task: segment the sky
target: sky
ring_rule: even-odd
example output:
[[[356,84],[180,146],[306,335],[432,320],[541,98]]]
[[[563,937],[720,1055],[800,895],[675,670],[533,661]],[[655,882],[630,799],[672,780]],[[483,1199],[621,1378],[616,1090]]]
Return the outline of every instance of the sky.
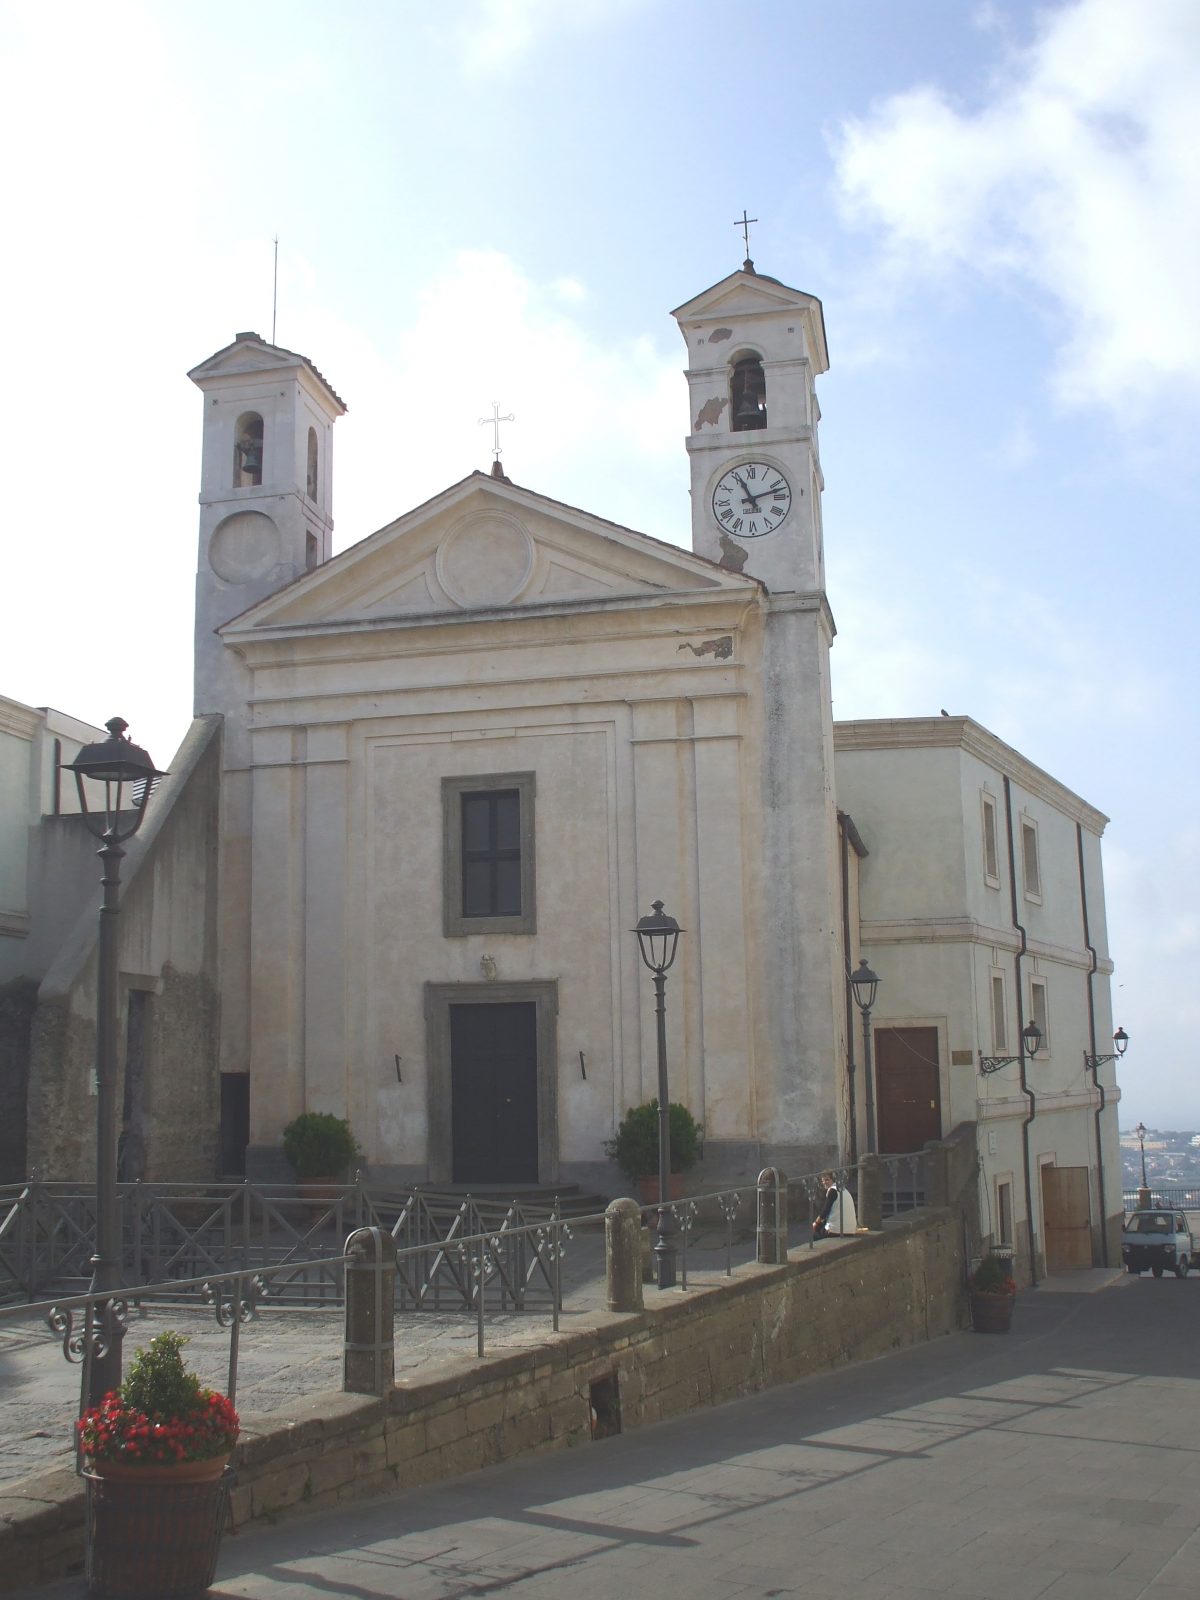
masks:
[[[1121,1069],[1121,1126],[1200,1127],[1200,823],[1187,797],[1200,787],[1196,726],[1200,380],[1200,6],[1191,0],[1069,0],[1056,4],[915,0],[424,0],[16,4],[0,0],[0,113],[9,235],[0,259],[6,381],[0,389],[7,533],[0,694],[100,723],[114,714],[166,766],[189,719],[201,401],[185,372],[244,329],[272,335],[273,239],[278,236],[277,342],[311,357],[349,405],[333,451],[336,552],[489,461],[491,401],[516,415],[504,438],[504,467],[517,483],[680,545],[689,541],[685,349],[668,311],[741,265],[744,207],[757,268],[822,299],[832,366],[820,383],[827,581],[839,633],[832,658],[836,718],[969,713],[1111,817],[1104,844],[1115,1017],[1132,1039]]]

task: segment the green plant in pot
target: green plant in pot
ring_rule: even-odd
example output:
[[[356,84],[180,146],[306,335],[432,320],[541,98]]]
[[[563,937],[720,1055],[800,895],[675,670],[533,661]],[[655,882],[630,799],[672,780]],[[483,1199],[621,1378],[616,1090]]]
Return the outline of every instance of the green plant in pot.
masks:
[[[657,1198],[659,1102],[656,1098],[626,1111],[613,1139],[606,1142],[605,1152],[639,1188],[641,1198],[648,1204]],[[669,1104],[669,1120],[672,1178],[691,1169],[699,1158],[702,1129],[686,1107],[676,1101]]]
[[[295,1118],[283,1129],[283,1141],[285,1153],[301,1183],[331,1183],[342,1179],[353,1164],[361,1159],[362,1152],[347,1121],[327,1113],[305,1112]]]
[[[1011,1274],[1011,1259],[990,1252],[981,1262],[969,1279],[969,1286],[973,1328],[979,1332],[1008,1332],[1010,1327],[1017,1288]]]

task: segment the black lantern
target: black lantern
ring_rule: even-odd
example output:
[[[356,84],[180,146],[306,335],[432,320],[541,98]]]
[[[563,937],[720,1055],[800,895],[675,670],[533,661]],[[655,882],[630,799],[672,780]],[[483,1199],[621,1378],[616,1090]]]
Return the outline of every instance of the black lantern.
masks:
[[[664,911],[663,902],[655,900],[652,907],[652,913],[640,918],[635,929],[639,942],[640,954],[646,966],[653,972],[664,973],[673,965],[681,929],[675,919]]]

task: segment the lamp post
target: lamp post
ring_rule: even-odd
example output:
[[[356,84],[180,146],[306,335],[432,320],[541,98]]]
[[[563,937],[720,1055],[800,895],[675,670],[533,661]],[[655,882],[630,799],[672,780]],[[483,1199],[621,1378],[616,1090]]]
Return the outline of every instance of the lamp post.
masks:
[[[1134,1131],[1139,1141],[1141,1168],[1141,1181],[1142,1189],[1148,1192],[1148,1186],[1145,1159],[1145,1139],[1148,1131],[1143,1123],[1139,1122]]]
[[[117,1200],[117,929],[120,864],[126,854],[122,846],[140,827],[154,780],[161,775],[146,752],[128,739],[125,720],[115,717],[106,723],[109,739],[83,747],[67,769],[74,771],[81,812],[90,833],[100,840],[103,896],[99,927],[96,1058],[97,1108],[96,1185],[96,1240],[89,1294],[103,1298],[93,1305],[85,1333],[88,1358],[85,1362],[86,1402],[90,1408],[120,1384],[125,1307],[120,1297],[121,1277]],[[103,785],[103,808],[90,809],[84,779]]]
[[[1102,1054],[1084,1052],[1085,1069],[1090,1071],[1098,1102],[1094,1113],[1096,1142],[1097,1176],[1100,1206],[1101,1228],[1101,1249],[1103,1264],[1109,1266],[1109,1246],[1108,1229],[1106,1224],[1107,1208],[1105,1191],[1102,1128],[1101,1121],[1107,1100],[1105,1088],[1099,1077],[1099,1068],[1122,1058],[1129,1045],[1129,1036],[1123,1027],[1119,1026],[1113,1036],[1114,1051]]]
[[[875,1001],[880,981],[863,957],[851,978],[851,987],[854,999],[862,1014],[864,1050],[864,1065],[867,1129],[867,1151],[872,1154],[876,1154],[875,1106],[870,1017]]]
[[[639,919],[635,930],[642,960],[654,976],[657,1038],[659,1199],[654,1250],[657,1286],[661,1290],[673,1287],[676,1280],[676,1255],[673,1234],[673,1214],[669,1203],[670,1157],[669,1095],[666,1051],[665,996],[666,973],[674,962],[681,930],[675,919],[664,911],[663,902],[654,901],[651,913]]]

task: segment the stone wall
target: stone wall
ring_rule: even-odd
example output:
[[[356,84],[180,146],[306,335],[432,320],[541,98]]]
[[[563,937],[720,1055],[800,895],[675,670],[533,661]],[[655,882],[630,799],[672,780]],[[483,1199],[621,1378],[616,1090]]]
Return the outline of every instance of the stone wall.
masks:
[[[244,1416],[231,1509],[234,1528],[293,1510],[322,1510],[358,1496],[389,1494],[538,1451],[578,1446],[592,1439],[594,1385],[617,1386],[620,1430],[628,1431],[778,1384],[943,1335],[965,1325],[963,1218],[948,1207],[889,1224],[885,1231],[794,1252],[783,1266],[744,1266],[732,1280],[671,1296],[640,1314],[595,1314],[586,1326],[534,1348],[478,1360],[462,1357],[429,1366],[397,1383],[383,1399],[329,1393],[265,1417]],[[18,1588],[78,1569],[82,1560],[82,1495],[78,1479],[64,1467],[0,1491],[0,1590]],[[614,1422],[611,1405],[603,1404],[605,1422]]]
[[[119,1006],[119,1073],[123,1083],[131,994],[143,1008],[141,1118],[146,1178],[205,1179],[216,1173],[220,1091],[218,1072],[218,1000],[216,986],[216,859],[220,747],[220,719],[196,719],[148,807],[143,827],[126,848],[118,924]],[[28,1092],[28,1163],[43,1178],[89,1179],[95,1171],[96,1101],[91,1081],[95,1061],[99,866],[94,860],[88,866],[93,885],[89,903],[41,983],[32,1031]],[[125,1099],[118,1083],[118,1111]]]

